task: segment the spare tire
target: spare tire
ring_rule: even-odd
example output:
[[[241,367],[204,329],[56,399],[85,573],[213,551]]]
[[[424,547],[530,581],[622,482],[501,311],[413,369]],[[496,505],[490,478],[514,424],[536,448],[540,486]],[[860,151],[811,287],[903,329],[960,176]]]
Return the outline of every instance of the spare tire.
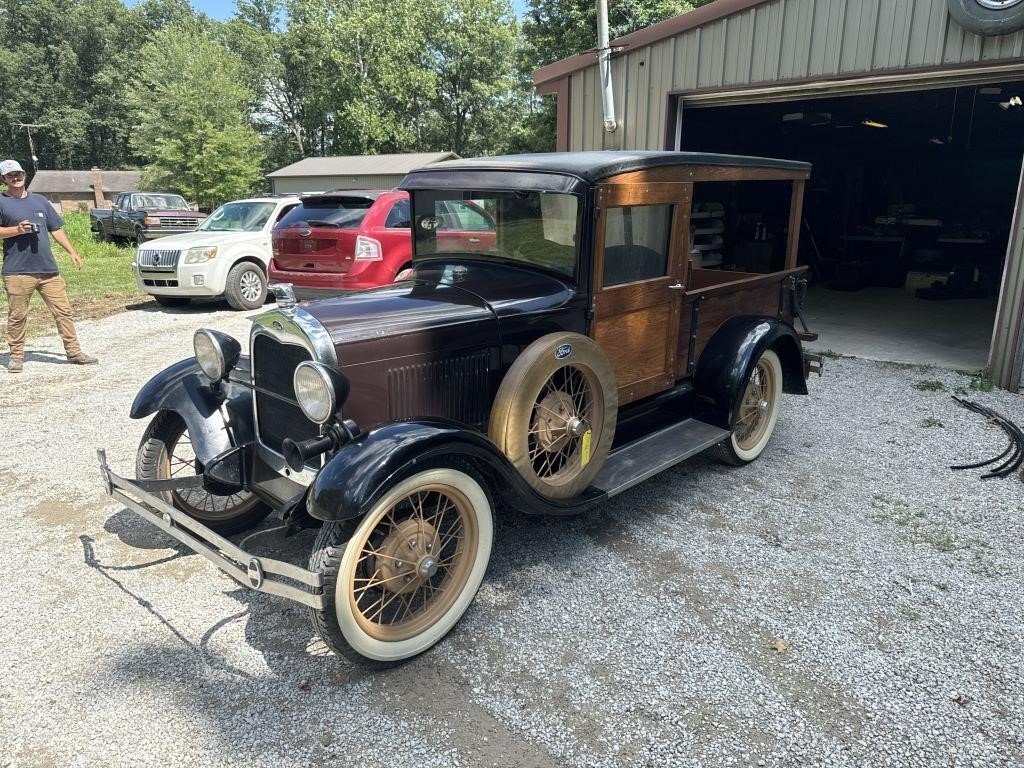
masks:
[[[1024,29],[1024,0],[947,0],[949,10],[952,17],[965,29],[976,34],[988,36],[1005,35]]]
[[[617,384],[610,364],[600,347],[591,339],[576,333],[558,332],[541,337],[523,350],[511,367],[499,387],[489,420],[489,437],[533,488],[550,499],[565,499],[575,497],[590,484],[607,458],[614,434],[617,416]]]

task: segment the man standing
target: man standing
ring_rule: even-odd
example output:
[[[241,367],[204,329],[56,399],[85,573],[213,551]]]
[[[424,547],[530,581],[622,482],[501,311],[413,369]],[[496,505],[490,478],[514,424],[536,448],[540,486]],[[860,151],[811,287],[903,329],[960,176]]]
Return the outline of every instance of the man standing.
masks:
[[[26,187],[26,175],[21,165],[15,160],[0,161],[0,176],[7,188],[0,198],[0,236],[3,240],[2,276],[8,300],[7,336],[10,349],[9,373],[20,373],[23,369],[25,330],[31,295],[37,290],[53,315],[69,361],[76,364],[95,364],[97,359],[83,353],[78,342],[65,283],[61,277],[49,243],[49,234],[70,254],[73,263],[80,269],[84,264],[63,230],[64,222],[46,198],[41,195],[29,192]]]

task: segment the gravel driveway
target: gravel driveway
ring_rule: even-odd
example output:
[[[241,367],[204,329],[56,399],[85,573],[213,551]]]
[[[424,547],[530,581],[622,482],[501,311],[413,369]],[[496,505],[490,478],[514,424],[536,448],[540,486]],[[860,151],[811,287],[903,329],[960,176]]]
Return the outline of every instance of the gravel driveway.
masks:
[[[493,559],[479,597],[452,634],[432,651],[390,671],[369,672],[328,654],[314,641],[302,607],[243,589],[106,497],[100,486],[94,449],[105,446],[113,469],[130,476],[143,424],[126,416],[134,393],[158,369],[190,354],[192,329],[206,324],[245,338],[248,319],[215,306],[180,310],[135,311],[79,325],[84,348],[102,359],[96,368],[61,365],[56,336],[33,341],[20,377],[0,372],[0,486],[3,496],[0,609],[0,766],[40,766],[677,766],[752,765],[917,766],[1017,765],[1024,762],[1023,484],[1016,478],[981,481],[976,471],[950,472],[946,465],[993,456],[1006,446],[1002,432],[955,404],[948,395],[971,380],[955,372],[834,359],[806,398],[787,396],[773,443],[761,460],[743,469],[725,468],[701,456],[660,475],[581,518],[555,521],[516,515],[499,520]],[[281,542],[270,523],[246,546],[303,555],[312,533]],[[1024,398],[998,391],[970,395],[1024,424]]]

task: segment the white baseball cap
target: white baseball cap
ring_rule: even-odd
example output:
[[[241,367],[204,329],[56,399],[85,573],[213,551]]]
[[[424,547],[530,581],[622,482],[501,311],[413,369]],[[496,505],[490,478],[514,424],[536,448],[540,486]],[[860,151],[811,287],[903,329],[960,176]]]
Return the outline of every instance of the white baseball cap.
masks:
[[[23,168],[17,160],[5,160],[0,162],[0,177],[14,172],[24,172]]]

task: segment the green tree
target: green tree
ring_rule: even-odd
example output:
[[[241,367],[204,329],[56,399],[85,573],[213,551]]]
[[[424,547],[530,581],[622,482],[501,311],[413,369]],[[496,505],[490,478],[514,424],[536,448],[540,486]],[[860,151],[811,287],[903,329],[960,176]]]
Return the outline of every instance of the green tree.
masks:
[[[516,48],[519,41],[519,27],[509,0],[443,0],[436,7],[437,21],[426,40],[430,55],[428,65],[434,74],[434,94],[430,100],[431,113],[426,132],[427,143],[437,150],[449,149],[463,156],[507,151],[512,133],[523,117],[528,105],[520,86],[516,64]]]
[[[248,108],[254,94],[246,87],[240,60],[225,47],[210,38],[208,24],[192,22],[183,26],[170,26],[158,31],[140,53],[137,76],[131,86],[139,121],[131,140],[135,151],[150,163],[144,170],[145,183],[177,191],[206,208],[250,193],[260,181],[261,160],[258,136],[248,121]]]
[[[521,69],[524,79],[532,76],[532,70],[585,51],[596,49],[598,43],[596,6],[594,0],[531,0],[523,25],[524,45],[522,49]],[[706,4],[712,0],[620,0],[609,4],[609,36],[612,40]],[[553,151],[555,144],[555,99],[545,98],[534,105],[518,135],[519,150]]]
[[[43,124],[32,132],[40,168],[105,166],[121,167],[132,160],[127,136],[132,125],[131,110],[123,99],[128,71],[140,45],[145,41],[147,32],[140,16],[115,0],[0,0],[0,95],[0,140],[17,150],[15,154],[28,161],[27,132],[16,123]]]

